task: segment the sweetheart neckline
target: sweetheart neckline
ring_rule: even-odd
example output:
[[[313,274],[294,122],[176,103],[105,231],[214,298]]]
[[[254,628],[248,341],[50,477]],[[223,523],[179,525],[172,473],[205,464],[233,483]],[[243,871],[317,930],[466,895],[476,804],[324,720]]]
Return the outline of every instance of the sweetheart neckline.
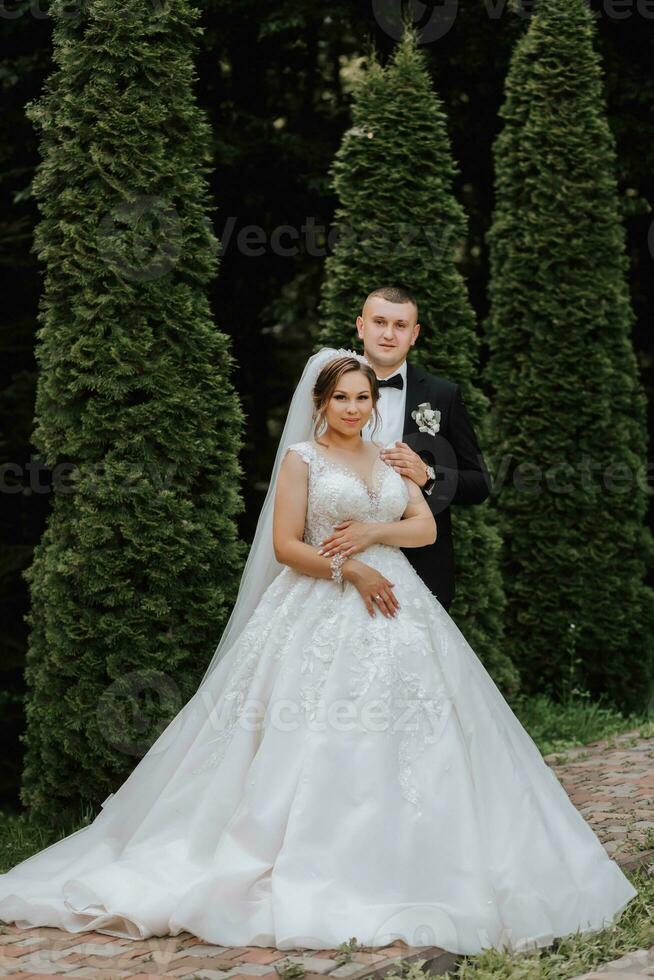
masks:
[[[371,489],[365,480],[354,470],[347,465],[331,459],[325,454],[315,441],[310,440],[310,443],[319,457],[323,459],[326,463],[343,471],[354,477],[358,481],[373,500],[377,500],[379,496],[381,487],[381,482],[378,478],[374,481],[376,485],[376,489]],[[380,459],[380,451],[376,456],[371,469],[371,476],[375,477],[375,469]],[[389,464],[384,464],[387,468]]]

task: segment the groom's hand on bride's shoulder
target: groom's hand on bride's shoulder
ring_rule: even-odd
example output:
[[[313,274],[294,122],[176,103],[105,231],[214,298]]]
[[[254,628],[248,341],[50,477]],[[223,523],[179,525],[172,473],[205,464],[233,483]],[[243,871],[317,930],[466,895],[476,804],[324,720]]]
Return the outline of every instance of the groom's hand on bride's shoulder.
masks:
[[[381,450],[380,455],[383,461],[390,465],[401,475],[408,477],[420,487],[424,486],[428,479],[426,464],[420,456],[404,442],[396,441],[395,447]]]

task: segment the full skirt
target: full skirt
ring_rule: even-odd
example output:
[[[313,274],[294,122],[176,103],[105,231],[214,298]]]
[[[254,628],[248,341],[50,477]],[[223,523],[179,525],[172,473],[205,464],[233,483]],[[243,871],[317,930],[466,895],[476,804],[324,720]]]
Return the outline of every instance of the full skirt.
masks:
[[[517,951],[551,944],[555,937],[607,927],[638,893],[570,800],[462,633],[399,549],[375,544],[360,556],[389,577],[402,608],[396,617],[370,616],[356,588],[283,569],[266,590],[244,632],[89,825],[46,848],[0,876],[0,919],[24,927],[44,925],[138,939],[188,931],[212,944],[331,949],[353,936],[364,946],[383,946],[397,939],[469,955],[489,947]]]

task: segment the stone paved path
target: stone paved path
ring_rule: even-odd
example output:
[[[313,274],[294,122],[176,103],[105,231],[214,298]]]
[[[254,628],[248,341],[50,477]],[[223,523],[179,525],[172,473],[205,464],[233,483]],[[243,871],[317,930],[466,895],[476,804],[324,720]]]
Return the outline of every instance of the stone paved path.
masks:
[[[578,809],[589,822],[611,856],[627,871],[643,864],[654,872],[654,737],[641,737],[641,729],[629,732],[561,753],[554,753],[545,757]],[[633,951],[590,972],[578,976],[573,980],[650,980],[654,975],[654,945],[648,949]]]
[[[410,947],[400,942],[371,950],[351,953],[349,961],[341,963],[336,950],[281,951],[262,947],[228,948],[208,945],[188,933],[181,933],[176,937],[158,937],[137,941],[116,938],[96,933],[68,934],[56,929],[42,928],[19,930],[12,925],[2,927],[4,932],[0,937],[0,976],[10,976],[15,980],[25,980],[32,977],[69,977],[114,979],[125,977],[135,979],[163,977],[245,980],[281,980],[278,970],[292,964],[302,964],[305,971],[303,980],[317,980],[325,977],[361,980],[365,977],[382,977],[402,960],[424,960],[423,968],[442,973],[454,968],[457,957],[436,947]]]
[[[49,928],[21,930],[11,925],[0,927],[0,975],[20,980],[36,977],[130,978],[134,980],[162,977],[250,980],[254,977],[280,980],[280,970],[295,963],[304,965],[304,980],[318,980],[322,977],[356,979],[382,977],[402,960],[424,960],[423,968],[434,974],[454,969],[458,957],[435,947],[409,947],[399,941],[384,948],[351,953],[348,961],[342,962],[336,950],[285,951],[256,947],[234,949],[212,946],[185,932],[175,937],[155,937],[139,941],[123,940],[97,933],[72,934]],[[592,826],[609,853],[627,870],[643,864],[654,867],[654,735],[643,738],[638,730],[562,753],[545,756],[576,806]],[[611,980],[610,972],[624,980],[654,976],[654,947],[602,967],[599,973],[586,974],[583,980]]]
[[[641,737],[640,728],[629,732],[560,753],[544,756],[576,807],[590,824],[610,855],[625,869],[654,861],[654,732],[648,737]]]

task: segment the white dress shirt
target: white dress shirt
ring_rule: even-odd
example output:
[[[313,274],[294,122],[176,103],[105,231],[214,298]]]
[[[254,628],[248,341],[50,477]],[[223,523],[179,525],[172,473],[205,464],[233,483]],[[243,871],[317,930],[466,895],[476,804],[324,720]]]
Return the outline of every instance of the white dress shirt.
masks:
[[[380,389],[379,398],[377,405],[379,416],[379,423],[373,439],[385,447],[403,439],[407,383],[406,379],[407,369],[406,358],[399,368],[388,375],[389,379],[398,373],[402,376],[404,384],[402,390],[391,387],[384,387]],[[374,416],[374,412],[362,430],[362,438],[369,441],[373,438],[372,431]]]

